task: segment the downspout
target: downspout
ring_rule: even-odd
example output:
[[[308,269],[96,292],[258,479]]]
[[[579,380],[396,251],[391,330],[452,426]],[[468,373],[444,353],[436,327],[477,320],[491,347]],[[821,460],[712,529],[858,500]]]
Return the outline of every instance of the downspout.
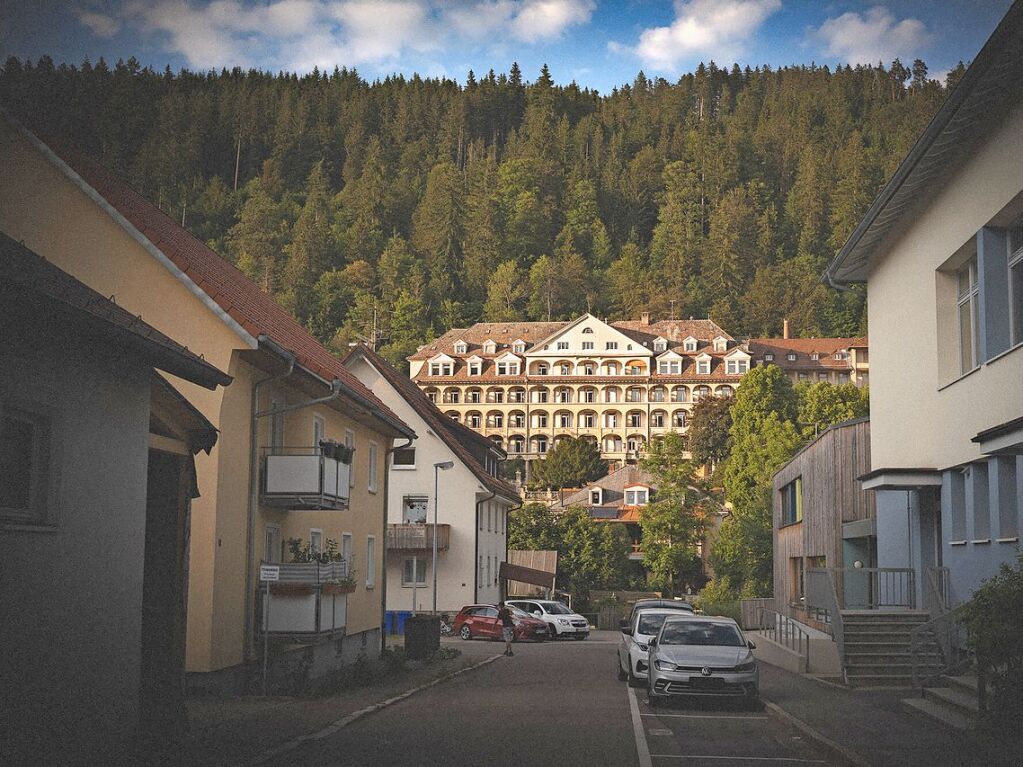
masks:
[[[508,523],[510,515],[512,512],[522,508],[523,504],[521,501],[515,506],[511,507],[506,510],[505,515],[506,516],[504,529],[505,531],[505,563],[508,563],[509,548],[508,531]],[[505,598],[507,598],[507,593],[504,594]],[[505,588],[508,582],[505,581]]]
[[[258,380],[253,384],[250,405],[249,495],[247,509],[246,553],[246,587],[244,604],[245,624],[245,658],[250,661],[254,656],[254,570],[253,565],[256,512],[258,504],[258,413],[259,393],[263,386],[282,380],[293,374],[296,361],[295,355],[271,341],[267,335],[259,335],[258,344],[284,359],[287,365],[286,370],[282,373]]]
[[[481,505],[496,497],[496,493],[491,493],[491,495],[479,500],[475,504],[474,549],[474,558],[473,562],[474,572],[474,593],[473,602],[478,604],[479,600],[478,592],[479,586],[479,574],[480,570],[479,561],[479,546],[480,514],[480,509]]]
[[[386,648],[386,606],[387,584],[387,544],[389,497],[389,487],[390,471],[387,464],[388,457],[396,451],[410,447],[416,438],[408,438],[405,444],[393,446],[385,451],[385,479],[383,497],[383,512],[381,566],[381,621],[380,625],[381,633],[381,658]]]

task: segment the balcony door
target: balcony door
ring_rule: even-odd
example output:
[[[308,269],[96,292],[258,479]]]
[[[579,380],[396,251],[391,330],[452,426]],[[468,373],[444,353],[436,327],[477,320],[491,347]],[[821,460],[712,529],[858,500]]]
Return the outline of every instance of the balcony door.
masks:
[[[405,496],[403,503],[403,513],[402,522],[408,524],[422,524],[427,522],[428,506],[429,501],[427,496]]]
[[[267,525],[265,529],[265,534],[264,561],[270,563],[280,563],[282,552],[281,539],[281,530],[279,526],[275,525]]]

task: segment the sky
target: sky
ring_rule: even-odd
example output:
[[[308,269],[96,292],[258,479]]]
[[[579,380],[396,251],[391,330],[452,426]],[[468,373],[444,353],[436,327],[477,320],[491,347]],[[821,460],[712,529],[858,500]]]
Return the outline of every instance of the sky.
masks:
[[[505,72],[518,61],[526,80],[534,80],[545,62],[557,83],[573,82],[605,93],[634,79],[639,71],[673,80],[709,60],[724,66],[810,64],[828,65],[925,60],[932,76],[939,79],[960,60],[971,61],[1011,4],[1010,0],[908,0],[883,2],[784,0],[441,0],[41,0],[0,0],[0,57],[36,58],[46,53],[59,62],[136,57],[143,65],[200,70],[237,66],[275,71],[333,70],[336,65],[356,69],[370,81],[393,73],[449,77],[463,82],[467,73]]]

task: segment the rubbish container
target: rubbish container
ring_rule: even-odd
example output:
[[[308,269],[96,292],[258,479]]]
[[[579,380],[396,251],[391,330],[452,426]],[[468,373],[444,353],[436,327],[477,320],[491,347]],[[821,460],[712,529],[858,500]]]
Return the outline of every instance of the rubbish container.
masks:
[[[418,615],[409,617],[404,623],[405,649],[405,656],[411,660],[421,660],[429,657],[440,648],[440,617],[435,615]]]
[[[396,611],[395,627],[394,630],[396,634],[405,634],[405,625],[407,621],[412,615],[412,611]]]
[[[385,634],[390,635],[396,633],[395,628],[395,611],[385,611]]]

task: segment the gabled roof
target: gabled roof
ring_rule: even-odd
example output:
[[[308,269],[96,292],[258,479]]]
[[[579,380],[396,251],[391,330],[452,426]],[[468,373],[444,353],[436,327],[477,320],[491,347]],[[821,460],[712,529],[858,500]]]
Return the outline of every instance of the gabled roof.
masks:
[[[601,507],[612,507],[620,509],[624,504],[624,491],[627,486],[642,485],[649,488],[656,489],[656,483],[653,476],[648,472],[633,464],[626,464],[602,478],[590,483],[583,488],[571,492],[565,495],[558,506],[566,508],[572,506],[591,506],[589,492],[595,488],[599,488],[603,491]]]
[[[137,355],[153,367],[210,389],[231,384],[232,378],[175,341],[57,267],[0,232],[0,295],[11,291],[0,304],[11,306],[15,301],[24,300],[38,310],[47,307],[47,320],[59,321],[61,330],[68,338],[92,336]]]
[[[575,319],[566,323],[547,336],[536,341],[534,345],[527,353],[539,353],[545,351],[540,347],[556,342],[559,337],[581,324],[588,321],[592,321],[609,329],[619,336],[625,343],[635,340],[613,324],[609,324],[589,313],[585,313]]]
[[[7,117],[37,150],[76,184],[151,253],[157,256],[225,322],[234,328],[249,347],[256,348],[258,337],[265,336],[295,356],[298,365],[326,381],[339,380],[345,393],[367,407],[372,414],[400,433],[406,433],[409,428],[353,376],[343,365],[285,310],[233,265],[179,225],[121,179],[76,150],[59,142],[46,143]]]
[[[851,359],[835,360],[834,353],[852,348],[863,348],[867,347],[866,338],[850,338],[760,338],[750,339],[748,346],[751,356],[763,360],[765,354],[773,354],[775,359],[771,361],[783,368],[816,368],[851,369]],[[789,353],[796,354],[796,360],[791,361],[786,358]],[[818,353],[821,359],[815,360],[811,359],[812,353]]]
[[[518,492],[512,484],[490,474],[467,448],[465,444],[475,444],[485,449],[495,451],[504,456],[504,451],[487,438],[444,415],[412,380],[398,371],[382,357],[363,344],[352,349],[343,361],[346,365],[354,359],[361,358],[371,365],[428,425],[437,435],[459,458],[486,489],[507,500],[517,502]]]
[[[904,216],[919,205],[925,205],[942,186],[940,182],[959,168],[1009,111],[1018,107],[1023,97],[1023,3],[1015,2],[902,162],[823,275],[823,282],[865,282],[871,259],[878,255],[882,242]]]

